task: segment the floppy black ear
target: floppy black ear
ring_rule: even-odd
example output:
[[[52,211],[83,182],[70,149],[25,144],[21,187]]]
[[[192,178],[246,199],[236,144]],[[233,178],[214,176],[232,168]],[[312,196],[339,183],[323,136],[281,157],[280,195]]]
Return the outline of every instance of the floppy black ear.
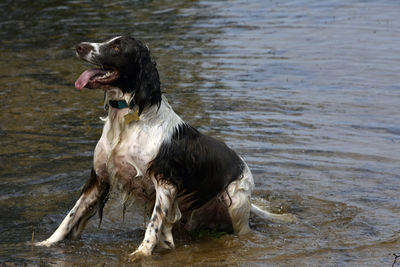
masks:
[[[151,58],[150,53],[147,47],[143,46],[138,59],[139,67],[140,68],[136,82],[136,88],[134,98],[135,103],[139,106],[139,116],[147,105],[160,105],[161,101],[161,96],[160,83],[158,71],[156,67],[156,62]]]

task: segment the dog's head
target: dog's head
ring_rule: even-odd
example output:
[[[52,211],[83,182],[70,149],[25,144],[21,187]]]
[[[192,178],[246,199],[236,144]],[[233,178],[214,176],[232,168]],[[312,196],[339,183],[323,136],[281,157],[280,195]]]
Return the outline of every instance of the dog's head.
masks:
[[[148,47],[140,41],[130,37],[123,36],[119,36],[100,43],[96,43],[84,42],[76,45],[76,53],[78,57],[96,66],[95,68],[84,71],[76,81],[74,86],[78,89],[88,88],[91,89],[106,89],[118,87],[125,93],[132,93],[135,101],[139,106],[140,113],[147,104],[159,104],[161,100],[161,96],[159,76],[155,61],[152,60]]]

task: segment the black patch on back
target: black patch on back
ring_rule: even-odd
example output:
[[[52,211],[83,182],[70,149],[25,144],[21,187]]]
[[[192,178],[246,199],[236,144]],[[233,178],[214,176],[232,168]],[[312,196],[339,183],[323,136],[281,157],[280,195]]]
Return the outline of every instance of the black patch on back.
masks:
[[[244,168],[244,164],[240,157],[224,143],[208,136],[202,134],[192,127],[186,124],[182,124],[176,128],[171,141],[162,144],[159,152],[153,161],[150,163],[148,171],[149,175],[153,175],[158,179],[162,179],[170,181],[178,187],[178,197],[185,197],[185,202],[193,201],[189,209],[194,209],[199,207],[224,190],[233,181],[239,178]]]

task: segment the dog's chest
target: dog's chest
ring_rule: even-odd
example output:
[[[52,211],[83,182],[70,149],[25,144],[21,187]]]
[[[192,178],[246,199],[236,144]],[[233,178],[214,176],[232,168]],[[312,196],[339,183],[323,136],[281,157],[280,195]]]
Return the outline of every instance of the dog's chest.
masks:
[[[140,116],[139,121],[134,121],[127,124],[124,117],[128,112],[128,110],[120,110],[114,109],[110,110],[103,130],[102,136],[95,149],[94,162],[95,169],[97,174],[104,177],[112,184],[117,184],[119,188],[136,195],[145,192],[154,191],[154,187],[150,177],[147,176],[147,170],[151,161],[156,157],[160,150],[161,145],[165,142],[169,142],[175,129],[183,122],[173,111],[164,99],[159,108],[156,106],[146,109]]]
[[[95,163],[96,173],[106,177],[112,185],[122,193],[123,198],[128,196],[143,202],[151,201],[154,197],[154,185],[150,178],[146,175],[148,163],[152,160],[157,150],[157,146],[154,141],[156,140],[149,131],[148,127],[139,124],[134,126],[117,128],[107,122],[103,130],[103,134],[96,148],[95,155]]]
[[[113,146],[109,157],[110,167],[115,168],[134,168],[136,174],[133,176],[145,176],[146,174],[149,162],[155,157],[159,150],[159,148],[162,142],[162,132],[158,131],[151,125],[141,122],[137,122],[130,125],[121,132],[118,143]]]
[[[111,183],[116,184],[124,191],[128,191],[133,194],[140,198],[143,196],[136,195],[153,190],[153,185],[151,180],[147,175],[147,169],[150,161],[155,158],[163,141],[166,137],[165,123],[152,120],[146,120],[146,116],[138,121],[127,124],[124,120],[124,113],[114,115],[113,117],[111,113],[103,131],[102,139],[99,143],[103,144],[104,158],[101,158],[101,150],[97,149],[100,153],[96,153],[99,160],[106,169]]]

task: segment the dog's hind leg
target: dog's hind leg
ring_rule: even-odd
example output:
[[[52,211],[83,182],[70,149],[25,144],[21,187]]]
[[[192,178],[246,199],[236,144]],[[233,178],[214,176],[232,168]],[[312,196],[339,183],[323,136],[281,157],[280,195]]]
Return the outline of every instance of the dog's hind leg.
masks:
[[[108,199],[108,195],[110,187],[109,183],[97,176],[95,170],[92,168],[91,176],[84,187],[79,198],[76,203],[53,234],[47,239],[41,242],[35,244],[39,246],[49,246],[66,238],[78,238],[82,232],[88,220],[98,212],[99,212],[101,223],[102,211],[104,206]]]
[[[250,232],[249,221],[250,212],[251,208],[250,196],[254,186],[253,178],[251,172],[246,164],[241,177],[237,180],[233,181],[228,187],[224,194],[224,198],[225,202],[228,207],[228,211],[231,219],[233,229],[236,234],[245,234]]]

